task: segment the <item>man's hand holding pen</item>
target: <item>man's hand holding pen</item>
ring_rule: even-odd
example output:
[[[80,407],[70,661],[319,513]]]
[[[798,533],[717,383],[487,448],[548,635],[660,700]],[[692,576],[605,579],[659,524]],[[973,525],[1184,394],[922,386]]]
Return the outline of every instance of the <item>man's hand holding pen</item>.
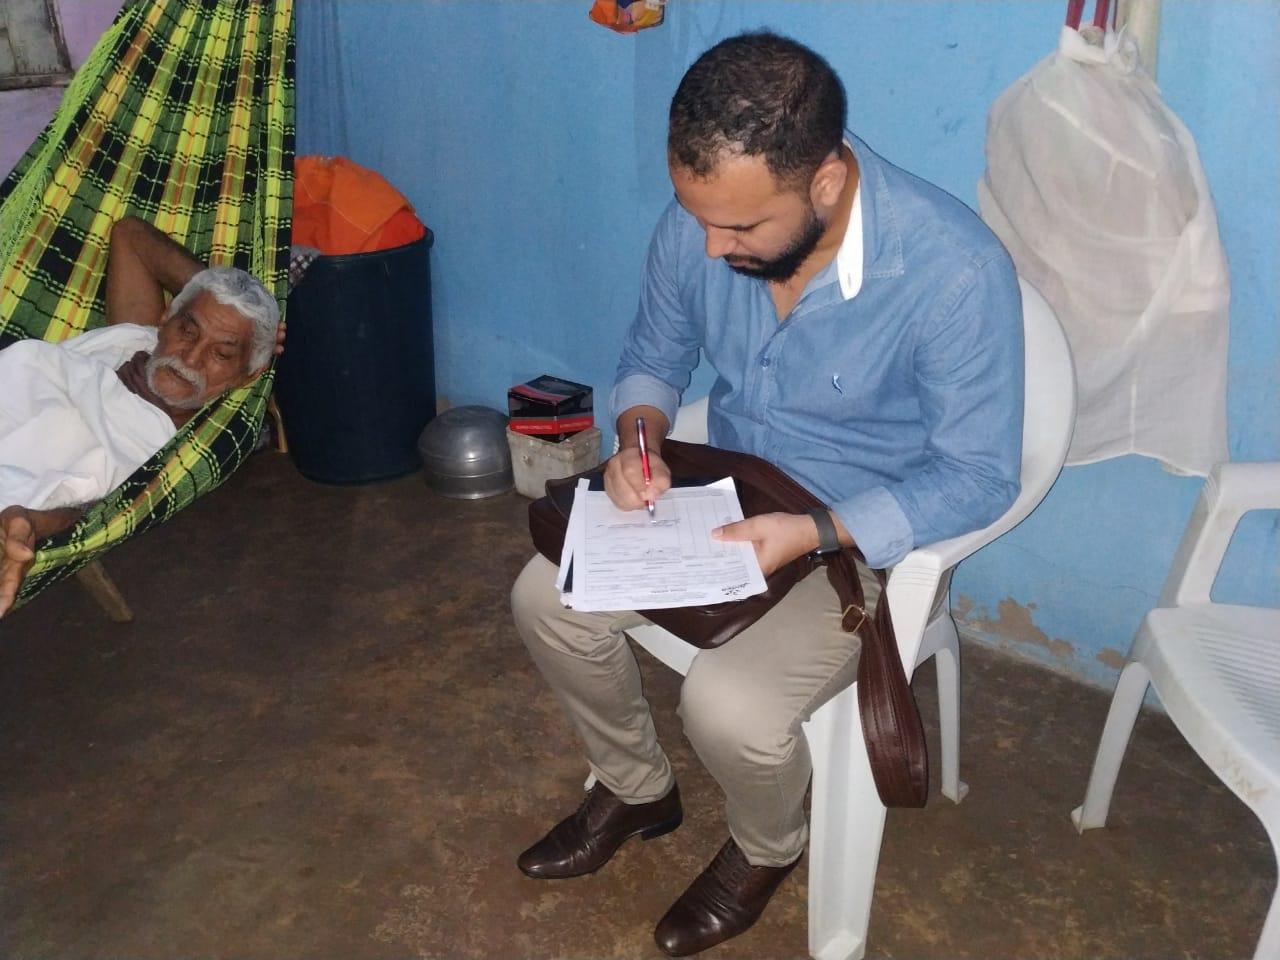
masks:
[[[604,476],[606,492],[615,506],[623,510],[644,510],[647,501],[655,501],[672,486],[670,471],[660,454],[661,437],[665,434],[665,420],[660,424],[662,431],[654,429],[653,418],[645,418],[648,425],[647,446],[650,482],[646,483],[645,474],[636,428],[633,424],[619,424],[619,437],[623,446],[607,463]]]
[[[605,470],[605,489],[614,505],[623,510],[640,510],[645,508],[647,500],[656,500],[671,487],[670,470],[657,452],[650,446],[649,457],[651,483],[645,484],[639,449],[633,445],[622,449],[610,459]]]

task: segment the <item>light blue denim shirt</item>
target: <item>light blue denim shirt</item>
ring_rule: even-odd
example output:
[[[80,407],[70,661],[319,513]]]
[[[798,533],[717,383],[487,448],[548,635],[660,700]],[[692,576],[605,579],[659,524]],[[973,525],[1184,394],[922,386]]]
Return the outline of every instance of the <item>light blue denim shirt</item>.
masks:
[[[846,300],[833,261],[810,280],[790,314],[780,323],[765,281],[736,274],[721,260],[706,257],[703,230],[674,200],[661,217],[650,244],[636,319],[627,334],[611,399],[615,414],[638,404],[653,405],[673,419],[701,350],[718,375],[710,393],[709,440],[716,446],[752,453],[778,466],[833,508],[874,568],[894,565],[913,548],[986,526],[1004,512],[1019,492],[1024,376],[1023,332],[1017,275],[1005,249],[972,211],[947,193],[892,165],[847,134],[859,164],[863,250],[862,287]]]

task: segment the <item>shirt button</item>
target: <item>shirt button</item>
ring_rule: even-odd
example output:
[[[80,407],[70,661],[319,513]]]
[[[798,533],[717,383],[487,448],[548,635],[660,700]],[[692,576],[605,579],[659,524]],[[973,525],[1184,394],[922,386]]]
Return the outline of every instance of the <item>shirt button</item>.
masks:
[[[760,364],[763,367],[769,367],[771,363],[770,358],[766,357],[761,359]]]

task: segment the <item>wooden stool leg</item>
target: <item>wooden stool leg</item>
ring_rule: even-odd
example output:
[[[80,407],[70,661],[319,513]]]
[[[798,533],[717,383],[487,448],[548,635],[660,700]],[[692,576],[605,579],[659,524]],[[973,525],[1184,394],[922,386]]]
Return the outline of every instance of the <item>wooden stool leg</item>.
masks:
[[[76,574],[78,580],[112,622],[121,623],[132,622],[134,618],[129,606],[100,562],[95,560],[79,569]]]
[[[272,423],[274,433],[273,437],[276,451],[286,453],[289,449],[282,413],[277,403],[274,391],[270,396],[267,403],[266,416]]]

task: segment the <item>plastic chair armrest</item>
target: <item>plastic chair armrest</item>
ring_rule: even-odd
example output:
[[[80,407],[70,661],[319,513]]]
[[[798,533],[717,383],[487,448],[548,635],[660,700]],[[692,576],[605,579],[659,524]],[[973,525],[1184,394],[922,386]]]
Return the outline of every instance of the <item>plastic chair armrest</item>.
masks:
[[[927,626],[938,584],[948,567],[941,555],[930,548],[920,548],[910,552],[893,568],[888,580],[886,596],[890,606],[898,648],[908,679],[912,674]]]
[[[1187,527],[1177,549],[1159,601],[1161,607],[1209,603],[1212,586],[1235,529],[1244,514],[1253,510],[1280,508],[1280,462],[1218,464],[1212,469],[1200,494]]]
[[[1029,515],[1041,501],[1057,474],[1055,469],[1052,475],[1024,477],[1022,489],[1012,506],[995,521],[986,527],[914,549],[895,567],[889,581],[889,594],[899,646],[904,664],[914,664],[928,619],[938,582],[946,571],[1009,531]]]
[[[1238,510],[1240,514],[1259,509],[1280,509],[1280,462],[1236,462],[1219,464],[1211,472],[1211,476],[1217,476],[1218,501],[1223,507]]]

